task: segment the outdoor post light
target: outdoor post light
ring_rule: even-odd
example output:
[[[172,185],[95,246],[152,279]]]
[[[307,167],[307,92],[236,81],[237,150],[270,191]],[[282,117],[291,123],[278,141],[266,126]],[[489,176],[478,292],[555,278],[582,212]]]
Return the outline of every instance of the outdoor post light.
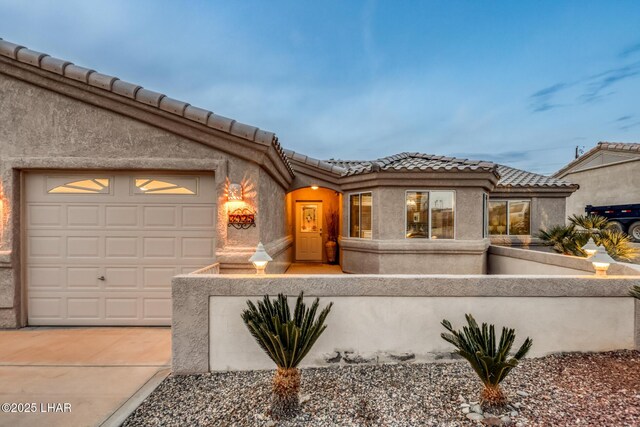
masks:
[[[594,267],[596,276],[606,276],[609,267],[611,263],[615,263],[615,260],[610,256],[608,254],[604,246],[599,246],[594,256],[590,259]]]
[[[588,241],[582,248],[586,253],[587,253],[588,257],[593,257],[591,256],[595,255],[598,250],[598,246],[595,243],[592,237],[590,237]]]
[[[264,275],[266,267],[269,261],[273,260],[265,250],[263,245],[260,241],[257,246],[255,253],[250,257],[249,261],[253,263],[253,264],[256,269],[256,275]]]

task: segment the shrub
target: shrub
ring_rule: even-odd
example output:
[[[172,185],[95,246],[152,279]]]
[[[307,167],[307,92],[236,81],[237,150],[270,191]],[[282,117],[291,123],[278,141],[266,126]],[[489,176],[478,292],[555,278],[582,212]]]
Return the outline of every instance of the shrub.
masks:
[[[302,291],[297,298],[294,312],[292,318],[285,294],[279,294],[277,298],[272,301],[267,294],[256,306],[252,301],[247,301],[248,309],[243,311],[242,318],[250,332],[260,346],[277,366],[272,385],[273,398],[271,408],[271,414],[274,419],[293,417],[299,409],[300,374],[297,367],[326,328],[324,322],[332,306],[332,302],[327,306],[316,316],[320,301],[317,297],[309,309],[303,301]]]
[[[588,256],[582,248],[592,236],[596,245],[603,245],[610,256],[617,260],[627,261],[635,259],[640,255],[640,251],[631,245],[631,239],[625,233],[609,228],[610,224],[607,218],[596,215],[574,215],[569,218],[570,225],[555,225],[546,230],[540,230],[538,236],[546,246],[552,247],[557,253],[582,257]]]
[[[515,330],[502,327],[500,342],[496,342],[495,327],[484,322],[480,328],[471,314],[465,314],[468,326],[464,326],[462,330],[456,332],[448,320],[443,320],[442,325],[450,333],[442,333],[441,337],[456,347],[457,353],[468,361],[484,385],[484,389],[481,393],[481,401],[483,405],[490,407],[500,407],[506,403],[506,398],[501,388],[500,384],[509,373],[529,351],[532,345],[532,340],[528,337],[513,356],[509,355],[515,339]]]

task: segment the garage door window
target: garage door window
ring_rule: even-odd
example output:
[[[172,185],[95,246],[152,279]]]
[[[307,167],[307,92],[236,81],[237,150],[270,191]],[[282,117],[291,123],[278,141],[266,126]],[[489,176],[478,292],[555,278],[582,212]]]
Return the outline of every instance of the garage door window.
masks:
[[[187,195],[197,195],[197,178],[195,177],[158,178],[144,177],[145,178],[135,178],[133,193],[136,194],[142,194]]]
[[[47,184],[48,189],[47,193],[52,194],[109,194],[110,188],[110,178],[91,178],[78,180],[77,178],[72,180],[68,178],[49,177]]]

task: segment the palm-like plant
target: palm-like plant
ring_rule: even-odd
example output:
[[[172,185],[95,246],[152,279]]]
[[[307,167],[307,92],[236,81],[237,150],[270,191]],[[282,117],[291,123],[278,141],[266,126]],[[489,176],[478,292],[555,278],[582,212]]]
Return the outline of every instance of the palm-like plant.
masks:
[[[637,299],[640,299],[640,285],[634,285],[629,291],[630,296],[631,296]]]
[[[251,301],[247,301],[248,309],[243,311],[242,318],[252,335],[260,346],[277,366],[272,385],[273,399],[271,407],[271,416],[276,419],[292,417],[299,409],[300,372],[297,367],[326,328],[324,322],[332,306],[332,302],[327,306],[316,316],[319,305],[318,297],[308,309],[303,300],[302,291],[297,298],[294,312],[292,318],[285,294],[280,294],[273,301],[266,294],[262,301],[257,301],[257,306]]]
[[[540,230],[538,236],[546,246],[552,247],[557,253],[582,257],[588,256],[582,248],[592,236],[597,245],[603,245],[607,251],[614,259],[626,261],[636,259],[640,254],[640,250],[631,246],[631,239],[623,232],[609,228],[610,224],[606,217],[595,215],[574,215],[569,218],[570,224],[553,226],[546,230]]]
[[[484,385],[484,389],[481,393],[481,402],[487,407],[499,407],[506,404],[506,398],[500,386],[501,382],[529,351],[532,345],[532,341],[528,336],[513,357],[509,355],[515,339],[515,330],[502,327],[500,342],[496,342],[495,326],[484,323],[480,328],[471,314],[465,314],[468,326],[464,326],[461,331],[455,331],[448,320],[443,320],[442,324],[449,333],[442,333],[441,337],[456,347],[458,354],[468,360],[474,370],[480,378]]]

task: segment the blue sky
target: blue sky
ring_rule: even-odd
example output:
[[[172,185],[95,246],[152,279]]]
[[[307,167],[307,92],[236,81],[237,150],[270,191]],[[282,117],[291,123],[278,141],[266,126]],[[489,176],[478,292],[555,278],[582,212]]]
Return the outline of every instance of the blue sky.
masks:
[[[592,147],[598,140],[640,142],[640,1],[486,1],[321,1],[174,1],[0,1],[0,37],[139,84],[243,122],[276,132],[285,147],[319,158],[370,159],[408,150],[494,161],[542,173],[551,173],[572,159],[575,145]]]

